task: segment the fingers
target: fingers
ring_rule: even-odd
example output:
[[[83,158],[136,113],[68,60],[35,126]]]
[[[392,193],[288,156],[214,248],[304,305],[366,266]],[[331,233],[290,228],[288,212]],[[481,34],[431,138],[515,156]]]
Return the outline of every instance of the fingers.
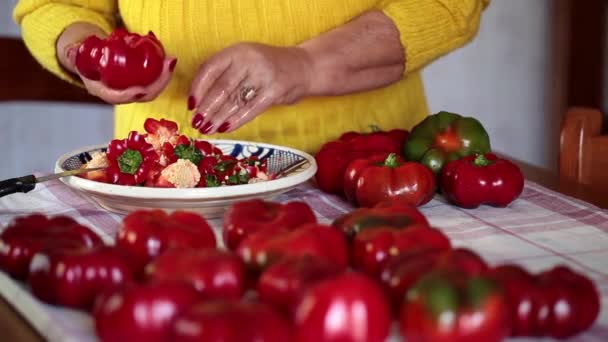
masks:
[[[249,122],[268,109],[272,105],[273,101],[271,96],[265,95],[267,96],[259,96],[249,102],[233,114],[229,115],[218,127],[218,132],[222,133],[234,131],[245,124]]]
[[[221,108],[225,106],[229,107],[234,104],[235,93],[238,87],[246,77],[247,70],[243,68],[238,68],[228,67],[223,73],[210,87],[205,96],[201,97],[196,113],[199,113],[208,118],[213,117]]]
[[[206,96],[208,92],[215,83],[224,73],[228,69],[229,69],[232,63],[232,58],[229,56],[222,57],[222,54],[212,57],[207,63],[203,63],[199,69],[196,76],[192,82],[190,93],[188,100],[188,109],[192,110],[200,106],[201,102]]]
[[[91,94],[100,98],[106,102],[112,104],[123,104],[135,102],[148,102],[154,99],[164,90],[171,80],[177,61],[175,57],[169,57],[165,59],[162,71],[158,79],[151,84],[146,86],[135,86],[124,89],[115,89],[107,87],[101,81],[96,81],[81,77],[86,88]]]

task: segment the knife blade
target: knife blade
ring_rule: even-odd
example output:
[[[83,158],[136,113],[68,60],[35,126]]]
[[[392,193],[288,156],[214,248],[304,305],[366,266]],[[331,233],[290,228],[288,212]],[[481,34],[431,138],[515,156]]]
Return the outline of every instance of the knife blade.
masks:
[[[78,169],[61,172],[40,177],[37,177],[33,175],[28,175],[20,177],[12,178],[0,181],[0,197],[16,193],[27,193],[35,188],[36,184],[40,183],[65,177],[72,176],[105,169],[103,166],[98,168]]]

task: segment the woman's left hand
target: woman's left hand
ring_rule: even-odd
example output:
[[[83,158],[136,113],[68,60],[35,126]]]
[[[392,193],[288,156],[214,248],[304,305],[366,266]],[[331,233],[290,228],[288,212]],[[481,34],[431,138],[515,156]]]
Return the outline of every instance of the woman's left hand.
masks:
[[[222,50],[201,65],[192,83],[188,103],[189,110],[196,110],[191,124],[203,134],[223,133],[234,130],[252,120],[271,106],[276,105],[292,104],[308,94],[310,89],[310,78],[312,74],[312,62],[307,52],[300,47],[277,47],[254,43],[241,43]]]

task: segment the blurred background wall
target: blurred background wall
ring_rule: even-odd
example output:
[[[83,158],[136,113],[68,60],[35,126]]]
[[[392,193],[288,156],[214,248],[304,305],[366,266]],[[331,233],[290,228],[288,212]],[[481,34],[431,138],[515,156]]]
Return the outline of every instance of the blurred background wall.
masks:
[[[551,109],[548,94],[553,85],[552,81],[550,25],[552,0],[493,0],[483,17],[480,32],[474,42],[431,65],[424,74],[431,111],[448,110],[474,116],[481,120],[490,133],[494,149],[518,159],[543,168],[556,169],[560,112]],[[107,142],[112,136],[112,112],[109,106],[100,105],[52,103],[0,102],[0,155],[4,163],[0,168],[0,179],[26,174],[36,171],[51,171],[55,160],[63,153],[82,146]],[[0,36],[19,36],[19,30],[12,20],[11,15],[16,0],[1,0],[0,5]]]

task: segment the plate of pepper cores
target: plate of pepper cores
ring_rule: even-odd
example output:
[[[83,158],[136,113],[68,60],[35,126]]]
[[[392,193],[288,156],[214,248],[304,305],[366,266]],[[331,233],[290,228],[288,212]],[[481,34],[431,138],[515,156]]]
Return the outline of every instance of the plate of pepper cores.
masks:
[[[270,199],[312,178],[316,171],[316,162],[312,156],[304,152],[291,148],[262,143],[232,140],[214,140],[192,139],[180,134],[177,123],[168,120],[148,118],[144,124],[145,132],[132,131],[125,139],[114,139],[108,144],[85,147],[65,154],[56,161],[55,171],[60,172],[82,168],[103,168],[82,175],[63,178],[65,184],[85,194],[107,210],[119,213],[126,213],[140,209],[191,210],[208,217],[218,217],[228,205],[237,201],[255,198]],[[276,175],[294,165],[289,173],[281,177]]]

